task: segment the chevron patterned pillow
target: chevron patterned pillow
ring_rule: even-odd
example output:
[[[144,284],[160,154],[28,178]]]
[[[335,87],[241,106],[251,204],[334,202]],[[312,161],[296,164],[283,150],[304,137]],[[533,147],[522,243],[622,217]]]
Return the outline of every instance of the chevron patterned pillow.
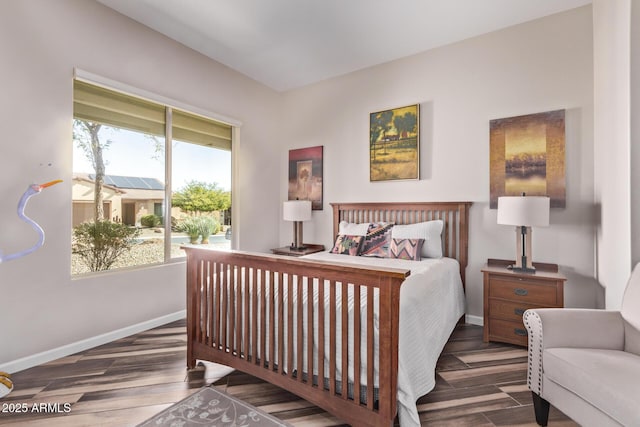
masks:
[[[442,235],[444,223],[443,220],[431,220],[425,222],[394,226],[392,230],[392,238],[401,239],[416,239],[420,238],[425,239],[422,249],[422,257],[429,258],[440,258],[443,256],[442,243]]]
[[[400,239],[392,238],[389,250],[390,257],[399,259],[421,261],[421,252],[425,239]]]

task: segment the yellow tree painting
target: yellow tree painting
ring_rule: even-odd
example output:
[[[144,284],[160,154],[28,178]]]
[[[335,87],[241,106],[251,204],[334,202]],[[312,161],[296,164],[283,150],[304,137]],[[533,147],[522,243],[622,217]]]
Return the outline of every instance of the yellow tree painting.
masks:
[[[516,196],[524,193],[530,196],[549,196],[551,200],[551,207],[565,207],[565,109],[547,112],[494,120],[490,121],[490,208],[496,208],[498,196]]]
[[[370,180],[375,181],[419,179],[419,104],[371,113],[370,118]]]

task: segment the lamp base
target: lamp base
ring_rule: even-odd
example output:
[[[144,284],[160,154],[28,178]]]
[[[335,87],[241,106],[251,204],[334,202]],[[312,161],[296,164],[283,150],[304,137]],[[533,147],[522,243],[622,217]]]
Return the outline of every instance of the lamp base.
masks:
[[[301,221],[296,221],[293,223],[294,233],[294,243],[293,241],[289,249],[294,250],[301,251],[307,248],[303,242],[303,227]]]
[[[532,263],[531,258],[531,238],[532,232],[531,227],[523,226],[518,226],[516,229],[516,259],[515,263],[507,268],[515,272],[528,273],[535,273],[535,268]]]
[[[519,267],[515,265],[510,265],[506,268],[514,272],[535,274],[536,270],[535,267]]]

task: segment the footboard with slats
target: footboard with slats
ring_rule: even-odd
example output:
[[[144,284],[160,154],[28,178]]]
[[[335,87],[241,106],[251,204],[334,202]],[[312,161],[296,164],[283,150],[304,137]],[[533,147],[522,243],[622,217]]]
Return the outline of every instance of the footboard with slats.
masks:
[[[188,319],[188,366],[193,369],[197,359],[212,361],[233,367],[291,391],[352,424],[390,425],[396,413],[400,285],[408,275],[408,271],[393,269],[374,270],[337,264],[330,264],[288,257],[187,247]],[[353,298],[352,313],[348,313],[347,294]],[[374,313],[378,316],[379,329],[374,329]],[[351,358],[353,366],[350,371],[348,363]],[[377,370],[380,378],[373,378]],[[373,351],[377,343],[379,352]]]
[[[188,366],[193,369],[198,358],[227,365],[289,390],[354,425],[391,425],[396,414],[397,400],[398,344],[400,287],[409,273],[403,270],[362,268],[280,256],[218,251],[186,246],[187,260]],[[387,221],[397,224],[409,224],[436,219],[443,220],[442,244],[444,256],[458,259],[463,286],[468,257],[468,227],[470,202],[389,202],[385,203],[332,203],[334,237],[340,221],[357,222]],[[354,301],[352,314],[343,309],[342,295],[350,295]],[[378,331],[374,327],[374,311],[378,317]],[[353,365],[349,370],[349,359]]]

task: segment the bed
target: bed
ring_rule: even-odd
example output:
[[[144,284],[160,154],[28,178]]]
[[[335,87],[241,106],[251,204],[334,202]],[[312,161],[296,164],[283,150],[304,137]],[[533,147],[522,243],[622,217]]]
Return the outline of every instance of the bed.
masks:
[[[187,246],[187,366],[194,369],[197,359],[224,364],[280,386],[321,407],[352,425],[391,425],[397,413],[402,425],[419,425],[415,401],[435,386],[435,363],[451,332],[464,312],[464,282],[468,253],[468,218],[471,202],[407,203],[333,203],[333,236],[339,235],[339,223],[386,223],[403,225],[442,221],[443,226],[440,244],[444,257],[414,261],[342,255],[323,252],[299,258],[234,251],[225,251]]]

